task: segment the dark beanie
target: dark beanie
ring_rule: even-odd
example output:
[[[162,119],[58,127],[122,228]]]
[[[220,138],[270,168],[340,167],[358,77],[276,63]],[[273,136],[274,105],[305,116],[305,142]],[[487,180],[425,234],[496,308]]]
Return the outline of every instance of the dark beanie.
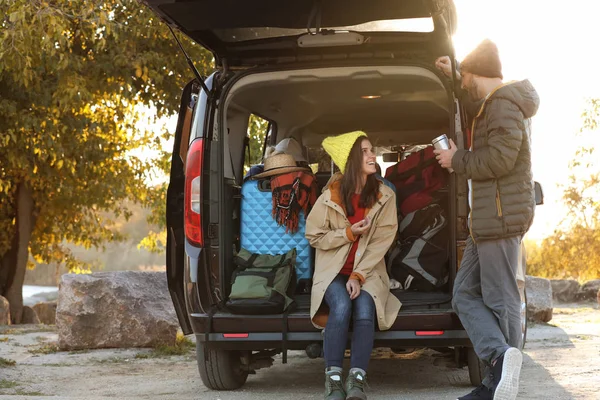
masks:
[[[471,73],[479,76],[491,78],[498,78],[503,79],[501,63],[497,46],[491,40],[487,39],[482,42],[470,53],[464,59],[460,66],[461,71]]]

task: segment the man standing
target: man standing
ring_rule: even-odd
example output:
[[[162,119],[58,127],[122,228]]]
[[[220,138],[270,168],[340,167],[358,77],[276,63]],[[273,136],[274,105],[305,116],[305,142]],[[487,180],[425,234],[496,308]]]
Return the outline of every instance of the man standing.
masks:
[[[535,198],[531,166],[531,150],[530,119],[537,111],[539,104],[538,94],[528,80],[504,84],[497,46],[487,39],[466,57],[460,67],[461,86],[468,94],[473,104],[478,104],[471,131],[470,149],[458,149],[452,141],[450,150],[436,150],[437,159],[442,167],[451,168],[469,181],[470,233],[454,286],[453,306],[468,334],[478,356],[488,367],[483,384],[458,400],[511,400],[516,398],[522,361],[521,302],[516,279],[522,238],[531,225],[534,216]],[[447,77],[451,75],[450,58],[441,56],[435,64]]]

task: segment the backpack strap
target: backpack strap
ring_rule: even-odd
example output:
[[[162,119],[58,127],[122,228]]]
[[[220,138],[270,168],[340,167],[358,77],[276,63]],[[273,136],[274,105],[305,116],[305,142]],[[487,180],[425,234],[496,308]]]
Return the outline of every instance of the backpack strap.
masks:
[[[283,322],[282,333],[282,363],[285,364],[287,363],[287,350],[288,328],[288,322],[289,308],[291,307],[287,307],[283,314],[282,318]]]

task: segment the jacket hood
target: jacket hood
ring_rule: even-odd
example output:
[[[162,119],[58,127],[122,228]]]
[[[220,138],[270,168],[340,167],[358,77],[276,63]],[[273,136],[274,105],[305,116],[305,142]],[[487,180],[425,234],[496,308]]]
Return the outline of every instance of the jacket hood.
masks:
[[[531,118],[536,114],[539,106],[540,100],[537,92],[529,80],[524,80],[508,84],[497,90],[494,95],[495,98],[502,98],[510,101],[519,107],[525,118]]]

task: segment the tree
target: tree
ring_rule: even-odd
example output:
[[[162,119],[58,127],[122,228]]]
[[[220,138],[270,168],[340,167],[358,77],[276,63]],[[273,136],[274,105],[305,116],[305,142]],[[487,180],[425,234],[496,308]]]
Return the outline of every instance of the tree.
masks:
[[[579,147],[574,158],[569,165],[571,172],[568,183],[563,187],[563,201],[567,210],[567,216],[561,225],[548,237],[543,240],[539,246],[535,246],[529,243],[528,250],[528,273],[545,277],[562,278],[573,278],[581,280],[600,278],[600,167],[594,146],[598,143],[594,136],[598,134],[598,124],[600,120],[600,99],[592,99],[583,114],[583,126],[579,135],[586,143]]]
[[[45,263],[62,262],[72,269],[83,265],[63,245],[68,242],[89,247],[100,247],[107,241],[122,239],[122,235],[111,227],[109,215],[128,216],[130,212],[124,204],[126,199],[149,204],[164,200],[164,187],[152,188],[148,179],[164,168],[164,157],[144,158],[145,151],[158,151],[168,132],[152,132],[148,126],[178,110],[181,89],[193,76],[169,31],[150,11],[131,0],[0,0],[0,294],[9,300],[13,322],[21,321],[23,279],[30,254],[36,261]],[[212,70],[212,54],[182,37],[184,44],[202,74]]]

